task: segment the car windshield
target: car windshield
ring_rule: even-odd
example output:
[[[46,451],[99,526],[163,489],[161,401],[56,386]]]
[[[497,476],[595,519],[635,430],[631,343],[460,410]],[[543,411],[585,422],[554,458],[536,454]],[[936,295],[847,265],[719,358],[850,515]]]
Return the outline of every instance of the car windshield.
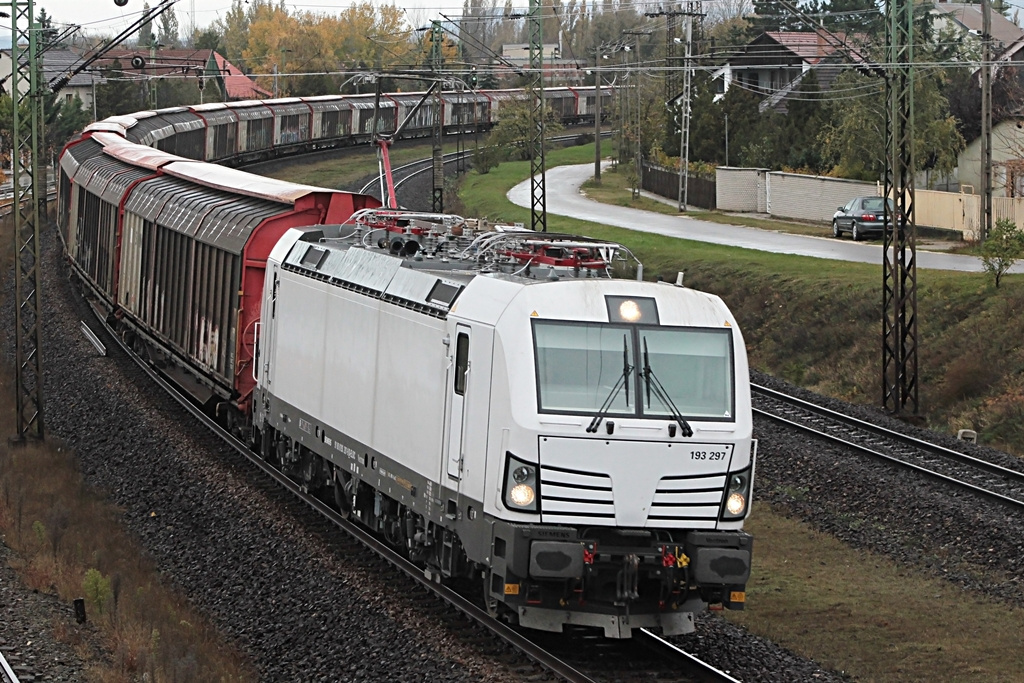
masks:
[[[550,321],[534,321],[534,334],[538,405],[540,412],[551,413],[596,414],[606,402],[608,407],[602,414],[665,418],[673,416],[672,406],[660,397],[655,384],[664,389],[664,396],[684,418],[733,421],[734,411],[734,382],[731,329],[725,328],[650,327],[593,323],[569,323]],[[624,376],[626,380],[621,388],[615,387]]]

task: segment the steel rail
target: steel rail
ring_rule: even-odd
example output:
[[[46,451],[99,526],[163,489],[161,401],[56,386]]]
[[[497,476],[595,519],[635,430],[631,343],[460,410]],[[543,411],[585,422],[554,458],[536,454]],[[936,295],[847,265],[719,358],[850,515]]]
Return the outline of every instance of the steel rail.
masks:
[[[906,444],[927,452],[954,460],[989,473],[1006,477],[1018,483],[1024,484],[1024,472],[1014,470],[963,453],[876,425],[781,392],[762,386],[751,384],[752,391],[799,407],[803,409],[891,440]]]
[[[859,452],[874,458],[918,473],[935,480],[972,493],[1018,510],[1024,509],[1024,500],[1016,499],[986,488],[908,461],[902,458],[884,453],[869,447],[792,420],[759,408],[753,408],[754,413],[797,430],[805,432],[825,440]],[[936,455],[948,450],[925,442],[918,448],[927,454]],[[802,402],[799,398],[793,400],[785,394],[779,394],[777,399],[795,404]],[[847,424],[859,425],[860,421],[843,415]],[[893,440],[900,441],[905,436],[893,431]],[[911,437],[906,437],[905,444],[915,440]],[[961,464],[970,464],[965,460],[957,460]],[[760,390],[753,385],[752,389],[755,393]],[[978,459],[970,458],[973,462]]]
[[[429,164],[423,168],[412,172],[395,182],[395,188],[397,192],[399,187],[409,180],[433,168],[429,165],[433,159],[425,158],[391,169],[393,175],[397,172],[406,170],[421,164]],[[453,152],[442,155],[443,163],[446,164],[459,160],[460,156],[464,158],[470,154],[470,150],[465,150],[461,152]],[[548,142],[562,142],[580,137],[579,134],[570,134],[569,135],[557,136],[548,138]],[[360,189],[360,193],[364,194],[378,185],[380,181],[378,177],[366,184]],[[602,132],[602,136],[611,134]]]
[[[723,671],[714,667],[645,628],[637,629],[641,635],[640,643],[660,656],[671,658],[680,661],[687,669],[689,673],[704,683],[741,683],[740,680]]]
[[[0,673],[2,673],[8,683],[19,683],[19,679],[16,675],[6,659],[0,651]]]
[[[0,199],[0,219],[12,213],[13,205],[13,197],[9,197],[6,199]],[[53,201],[56,197],[56,189],[48,189],[46,196],[46,201]]]
[[[409,561],[318,499],[304,492],[299,485],[257,455],[243,442],[228,433],[146,362],[130,350],[125,342],[107,323],[105,318],[99,310],[90,305],[99,323],[122,351],[130,358],[159,386],[192,415],[234,450],[316,511],[392,565],[499,638],[512,646],[543,668],[571,683],[596,683],[593,679],[559,659],[514,630],[493,618],[483,609],[449,588],[427,578],[422,569]]]

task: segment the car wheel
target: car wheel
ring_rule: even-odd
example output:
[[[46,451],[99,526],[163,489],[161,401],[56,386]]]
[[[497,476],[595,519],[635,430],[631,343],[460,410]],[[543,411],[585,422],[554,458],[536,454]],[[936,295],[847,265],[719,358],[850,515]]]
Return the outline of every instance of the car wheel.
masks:
[[[840,238],[842,233],[839,227],[838,222],[835,218],[832,223],[832,236],[835,238]]]
[[[854,221],[852,227],[852,239],[855,241],[860,241],[862,238],[862,236],[856,221]]]

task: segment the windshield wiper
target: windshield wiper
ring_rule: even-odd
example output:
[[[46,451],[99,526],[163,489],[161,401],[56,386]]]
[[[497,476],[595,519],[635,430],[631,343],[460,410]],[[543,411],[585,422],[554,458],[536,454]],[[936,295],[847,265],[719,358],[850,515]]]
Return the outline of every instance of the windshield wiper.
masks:
[[[627,338],[625,334],[623,340],[624,344],[623,349],[623,371],[615,384],[588,426],[586,432],[591,433],[595,433],[606,415],[619,392],[625,387],[626,399],[627,408],[629,404],[629,395],[628,380],[633,368],[628,361],[629,359]]]
[[[646,337],[643,341],[644,346],[643,351],[644,368],[643,373],[647,389],[647,402],[649,407],[652,388],[657,398],[670,410],[672,416],[680,428],[682,437],[689,437],[693,436],[693,430],[677,408],[660,382],[650,368],[647,342]]]

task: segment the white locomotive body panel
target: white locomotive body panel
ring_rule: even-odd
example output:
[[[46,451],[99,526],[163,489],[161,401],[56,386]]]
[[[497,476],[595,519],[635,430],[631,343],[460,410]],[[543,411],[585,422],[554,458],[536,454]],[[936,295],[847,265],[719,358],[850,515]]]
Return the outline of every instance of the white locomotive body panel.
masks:
[[[754,448],[746,354],[736,321],[719,297],[667,284],[612,279],[591,271],[610,245],[562,242],[556,247],[525,235],[479,237],[453,259],[455,237],[434,241],[405,227],[400,238],[373,226],[338,239],[323,236],[330,229],[290,230],[272,252],[266,272],[254,421],[267,450],[305,472],[310,482],[333,487],[339,504],[388,537],[395,537],[439,576],[483,572],[489,597],[527,626],[558,631],[566,623],[601,626],[609,636],[625,637],[637,626],[659,626],[671,634],[693,630],[693,613],[712,601],[741,609],[751,553],[751,537],[741,531],[752,491]],[[508,267],[480,267],[492,255]],[[567,594],[587,597],[567,607]],[[568,252],[576,252],[575,266],[566,267]]]

